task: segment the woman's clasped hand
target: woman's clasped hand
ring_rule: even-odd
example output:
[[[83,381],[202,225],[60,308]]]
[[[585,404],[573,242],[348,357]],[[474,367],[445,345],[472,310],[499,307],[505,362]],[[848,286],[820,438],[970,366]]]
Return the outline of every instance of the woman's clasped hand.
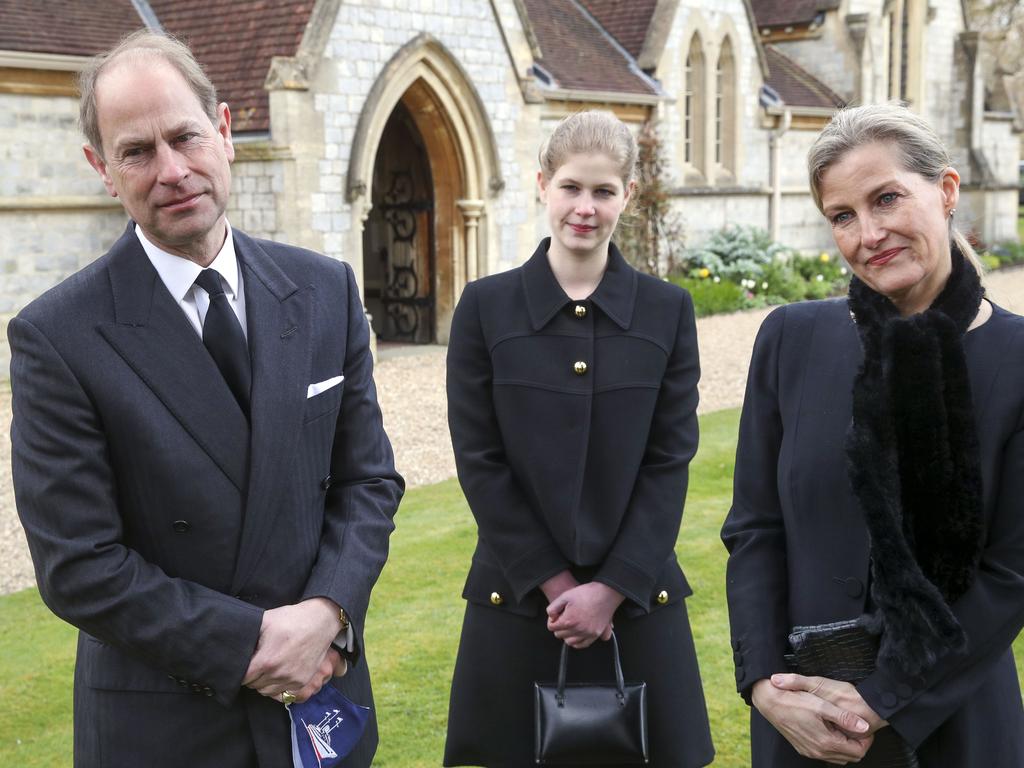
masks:
[[[541,588],[549,602],[547,609],[547,628],[559,639],[574,648],[586,648],[598,639],[605,641],[610,639],[613,628],[612,616],[624,599],[622,595],[600,582],[579,583],[567,570],[543,583]]]
[[[820,677],[808,677],[792,673],[784,673],[760,680],[752,687],[752,702],[760,712],[789,742],[800,755],[840,765],[856,762],[865,756],[873,741],[873,734],[885,724],[863,700],[851,684]]]

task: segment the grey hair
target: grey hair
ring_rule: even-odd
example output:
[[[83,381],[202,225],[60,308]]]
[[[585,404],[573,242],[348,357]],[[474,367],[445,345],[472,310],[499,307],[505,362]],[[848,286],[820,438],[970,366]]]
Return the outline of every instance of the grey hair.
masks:
[[[140,30],[126,36],[111,50],[93,57],[78,77],[80,96],[80,127],[88,142],[103,157],[103,151],[96,102],[96,88],[99,78],[107,69],[125,56],[137,61],[143,57],[159,57],[179,72],[197,98],[204,112],[215,126],[218,118],[216,89],[188,46],[176,38],[169,35],[148,30]]]
[[[538,159],[543,177],[549,181],[571,155],[598,153],[606,155],[616,163],[624,186],[635,180],[638,152],[637,143],[628,127],[610,111],[580,111],[560,121],[550,136],[540,149]]]
[[[888,143],[896,149],[902,160],[903,168],[937,184],[952,161],[948,152],[929,123],[902,104],[892,102],[845,108],[837,112],[809,149],[807,161],[811,193],[818,210],[822,211],[821,179],[826,170],[855,148],[876,142]],[[983,267],[973,247],[950,219],[949,231],[951,240],[979,273],[983,273]]]

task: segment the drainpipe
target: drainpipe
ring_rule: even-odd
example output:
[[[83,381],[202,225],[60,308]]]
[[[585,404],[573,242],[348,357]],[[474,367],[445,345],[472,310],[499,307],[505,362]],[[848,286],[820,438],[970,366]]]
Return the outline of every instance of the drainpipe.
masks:
[[[769,204],[769,229],[772,240],[778,242],[780,235],[781,203],[781,138],[790,129],[792,117],[791,112],[777,91],[768,84],[762,84],[759,93],[759,104],[768,114],[776,117],[776,126],[769,136],[769,159],[771,194]]]

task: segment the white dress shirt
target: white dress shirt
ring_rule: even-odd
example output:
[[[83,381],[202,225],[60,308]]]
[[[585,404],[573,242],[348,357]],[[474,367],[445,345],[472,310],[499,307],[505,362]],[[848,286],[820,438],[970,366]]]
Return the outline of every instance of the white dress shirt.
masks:
[[[207,292],[194,283],[203,268],[191,260],[164,251],[149,241],[140,227],[136,225],[135,232],[143,248],[162,281],[197,333],[201,338],[203,325],[210,302]],[[224,243],[209,268],[216,270],[220,275],[228,302],[238,318],[243,332],[247,339],[247,328],[244,289],[241,272],[234,249],[231,227],[227,223],[227,232]]]

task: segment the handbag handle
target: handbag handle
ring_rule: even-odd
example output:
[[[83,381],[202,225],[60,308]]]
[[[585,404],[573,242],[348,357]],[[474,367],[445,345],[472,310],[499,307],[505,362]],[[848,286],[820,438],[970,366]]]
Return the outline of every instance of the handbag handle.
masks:
[[[624,680],[616,634],[612,631],[611,636],[616,684],[617,696],[620,706],[625,706]],[[558,707],[564,707],[567,670],[567,661],[569,646],[564,643],[561,650],[556,697]]]

